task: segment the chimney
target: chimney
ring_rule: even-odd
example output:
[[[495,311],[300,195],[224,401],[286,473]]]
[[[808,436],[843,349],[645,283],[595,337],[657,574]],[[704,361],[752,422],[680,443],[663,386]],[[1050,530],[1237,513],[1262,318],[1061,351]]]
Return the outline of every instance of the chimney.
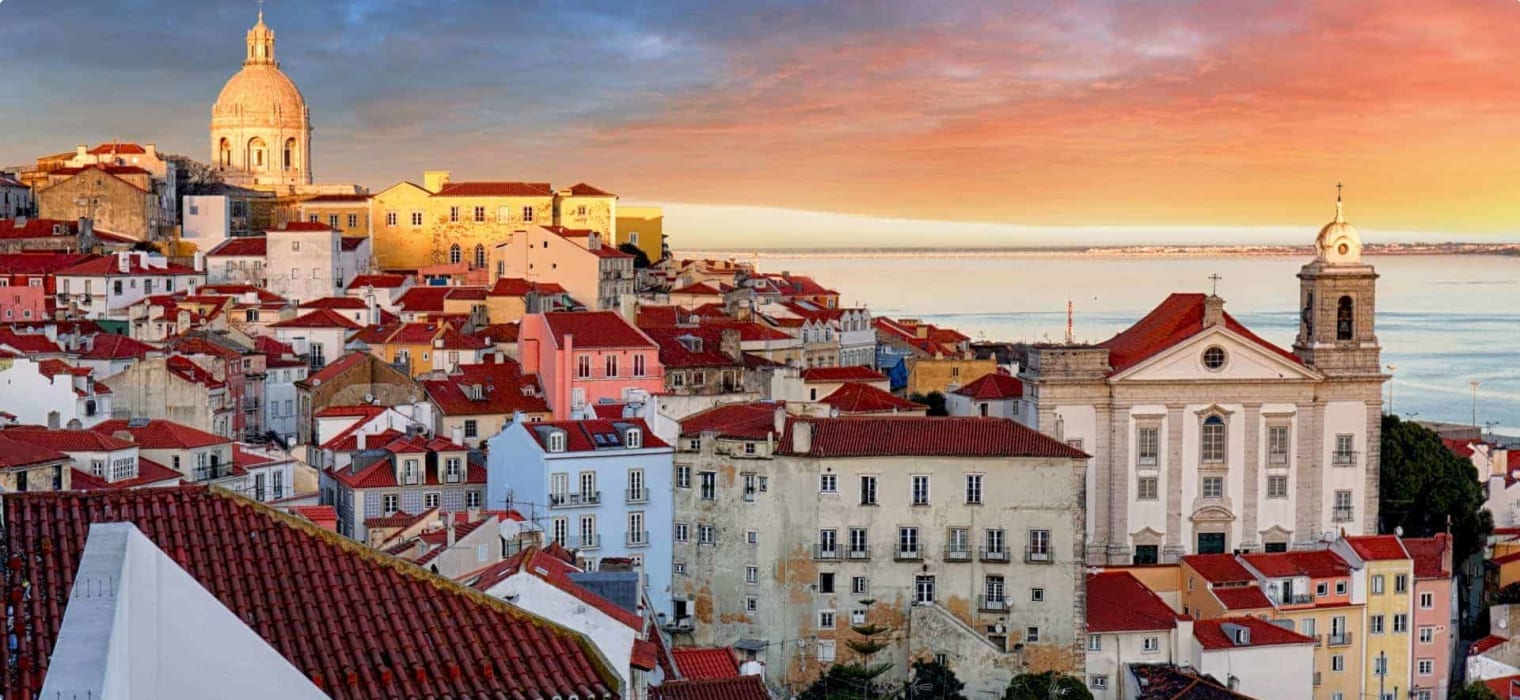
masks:
[[[193,269],[198,272],[206,272],[205,261],[205,254],[200,251],[195,251],[193,259]]]
[[[773,432],[778,436],[784,433],[787,420],[787,414],[784,406],[777,405],[774,414]]]
[[[735,361],[740,360],[742,353],[740,335],[738,329],[726,328],[721,331],[720,348],[724,355]]]
[[[445,514],[447,522],[446,527],[446,547],[454,547],[456,540],[456,535],[455,520],[452,514]]]
[[[88,154],[88,148],[86,144],[80,144],[76,146],[76,158],[82,161]]]
[[[436,193],[443,189],[449,182],[451,173],[448,171],[424,171],[424,189],[432,193]]]
[[[465,443],[464,427],[456,427],[451,430],[452,441],[458,445],[464,445]]]
[[[811,421],[802,419],[798,419],[793,424],[792,451],[797,454],[806,454],[811,452],[813,427]]]
[[[1224,302],[1223,298],[1212,294],[1205,298],[1204,305],[1203,326],[1207,328],[1223,324],[1224,320]]]
[[[56,430],[60,428],[60,424],[61,418],[59,413],[55,411],[48,413],[47,420],[48,429]]]
[[[356,435],[356,444],[357,450],[362,451],[367,449],[367,434],[361,430]]]
[[[131,259],[132,253],[128,251],[116,252],[118,272],[125,273],[130,272]]]
[[[145,144],[145,149],[148,159],[158,159],[156,149],[156,145],[152,143],[147,143],[149,144]]]

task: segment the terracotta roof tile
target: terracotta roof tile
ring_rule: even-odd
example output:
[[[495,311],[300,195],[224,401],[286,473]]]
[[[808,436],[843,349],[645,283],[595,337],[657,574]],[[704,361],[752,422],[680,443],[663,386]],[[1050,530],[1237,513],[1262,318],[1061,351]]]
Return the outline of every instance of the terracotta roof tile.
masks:
[[[91,430],[50,429],[40,426],[14,426],[0,430],[1,436],[63,452],[82,452],[113,451],[133,448],[135,444],[117,438],[109,433],[102,433]]]
[[[19,333],[8,327],[0,327],[0,346],[8,347],[29,356],[45,354],[59,354],[63,352],[61,347],[41,333]]]
[[[553,191],[549,183],[476,181],[478,182],[457,182],[444,185],[439,192],[431,196],[438,197],[490,196],[494,197],[511,196],[553,196]]]
[[[1087,459],[1089,455],[1012,420],[996,418],[926,417],[907,416],[903,417],[855,417],[792,419],[778,444],[777,453],[794,455],[792,434],[804,419],[812,425],[811,445],[806,455],[819,458],[881,456],[1040,457]]]
[[[421,385],[442,414],[448,416],[511,414],[516,411],[528,413],[549,413],[549,408],[536,376],[523,377],[518,363],[511,361],[492,364],[461,365],[445,379],[422,381]],[[467,394],[471,387],[479,387],[480,398],[476,399]]]
[[[1213,584],[1251,582],[1256,580],[1254,576],[1238,562],[1234,555],[1221,553],[1219,554],[1201,554],[1189,555],[1182,557],[1182,562],[1186,564],[1206,580]]]
[[[1252,617],[1227,617],[1223,618],[1194,621],[1193,636],[1206,651],[1212,651],[1245,647],[1251,648],[1292,644],[1312,644],[1316,642],[1314,638],[1300,634],[1269,622]],[[1224,630],[1224,624],[1237,625],[1249,629],[1249,643],[1237,644]]]
[[[304,232],[329,233],[336,232],[334,228],[324,223],[305,221],[289,221],[275,228],[268,229],[269,232]]]
[[[484,591],[515,575],[531,575],[545,581],[596,609],[604,614],[636,631],[643,629],[643,618],[635,612],[622,607],[573,581],[570,574],[582,571],[558,556],[539,547],[529,547],[499,563],[465,575],[461,580],[470,581],[471,587]]]
[[[895,413],[921,411],[927,410],[927,406],[898,397],[869,384],[858,382],[850,382],[842,385],[820,401],[835,407],[843,414]]]
[[[68,461],[69,457],[61,451],[29,442],[13,439],[4,433],[0,433],[0,469],[5,469],[47,464]]]
[[[1098,345],[1109,350],[1109,362],[1114,374],[1123,371],[1205,330],[1203,323],[1206,295],[1199,293],[1174,293],[1134,325]],[[1257,336],[1225,312],[1224,317],[1226,328],[1296,364],[1303,364],[1294,354]]]
[[[605,196],[616,197],[616,195],[583,182],[573,185],[568,188],[572,195],[579,196]]]
[[[1018,378],[998,372],[994,372],[983,376],[958,389],[953,393],[979,400],[1000,400],[1021,398],[1023,394],[1022,382]]]
[[[1092,633],[1129,631],[1166,630],[1175,628],[1179,617],[1161,598],[1128,572],[1116,571],[1088,575],[1086,603],[1088,632]]]
[[[1243,586],[1241,587],[1216,587],[1211,591],[1225,608],[1231,610],[1246,610],[1269,609],[1273,607],[1271,602],[1260,589],[1254,586]]]
[[[1346,537],[1347,542],[1361,559],[1369,561],[1411,559],[1397,536],[1393,535],[1371,535],[1369,536],[1354,536]]]
[[[1287,552],[1242,554],[1240,559],[1267,577],[1276,578],[1298,576],[1308,576],[1312,578],[1330,578],[1350,575],[1350,565],[1338,555],[1328,550],[1303,550]]]
[[[653,433],[641,418],[619,418],[613,420],[591,419],[560,421],[548,421],[524,424],[529,434],[546,450],[548,429],[558,429],[566,432],[565,453],[586,452],[611,449],[626,449],[623,436],[617,424],[622,424],[641,429],[641,449],[669,448],[670,446]],[[604,436],[601,442],[597,440],[597,436]]]
[[[267,253],[267,239],[262,236],[231,237],[219,244],[207,253],[207,257],[265,257]]]
[[[79,491],[93,491],[111,489],[124,489],[144,487],[163,487],[172,486],[182,482],[183,476],[180,472],[152,461],[138,457],[138,477],[112,482],[75,467],[71,476],[71,489]]]
[[[656,347],[651,339],[614,312],[549,312],[542,315],[550,330],[557,346],[563,348],[565,344],[565,336],[571,335],[576,348],[651,348]]]
[[[98,334],[92,337],[89,348],[80,354],[80,358],[97,360],[106,359],[141,359],[152,353],[161,352],[160,349],[142,342],[123,335],[109,334]]]
[[[701,680],[739,677],[739,666],[732,650],[726,647],[708,648],[691,648],[675,647],[670,650],[678,671],[684,680]]]
[[[1444,533],[1439,533],[1433,537],[1425,538],[1407,538],[1403,540],[1405,548],[1414,560],[1415,575],[1417,579],[1450,578],[1452,573],[1445,560],[1452,548],[1451,538]]]
[[[802,379],[806,382],[879,382],[886,381],[887,377],[876,371],[866,366],[837,366],[833,367],[817,367],[803,370]]]
[[[690,415],[680,422],[680,435],[684,437],[695,437],[707,432],[716,432],[720,438],[763,440],[775,432],[776,411],[785,405],[774,402],[754,402],[723,405]]]
[[[21,553],[5,571],[6,585],[17,591],[22,581],[29,582],[31,606],[19,620],[18,645],[7,651],[8,663],[0,667],[0,684],[9,698],[39,691],[65,610],[69,595],[91,522],[130,522],[321,689],[336,699],[392,697],[593,697],[612,692],[606,685],[615,673],[585,651],[583,638],[407,564],[381,555],[300,519],[206,487],[182,486],[173,488],[14,495],[4,497],[5,537],[9,552]],[[249,556],[249,538],[259,541],[258,556]],[[298,586],[303,580],[323,585]]]
[[[721,679],[674,681],[669,680],[658,686],[651,687],[649,691],[649,700],[769,700],[769,695],[764,683],[759,676],[742,676],[737,678],[725,678]]]
[[[92,427],[91,430],[106,435],[113,435],[123,431],[131,434],[135,443],[140,447],[150,449],[188,449],[230,443],[232,439],[222,437],[167,420],[148,420],[145,425],[133,426],[129,420],[109,420]]]
[[[352,330],[362,327],[348,318],[328,308],[318,308],[312,311],[294,318],[269,325],[273,328],[340,328]]]
[[[1503,644],[1509,639],[1507,638],[1491,634],[1480,639],[1473,643],[1468,652],[1468,656],[1480,655],[1488,650]]]

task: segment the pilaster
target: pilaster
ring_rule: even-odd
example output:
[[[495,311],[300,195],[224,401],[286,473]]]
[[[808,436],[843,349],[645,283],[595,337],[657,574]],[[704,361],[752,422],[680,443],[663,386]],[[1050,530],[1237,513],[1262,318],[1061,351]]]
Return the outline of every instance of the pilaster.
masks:
[[[1363,534],[1378,534],[1380,530],[1380,488],[1381,468],[1380,459],[1382,404],[1381,399],[1367,402],[1367,424],[1365,441],[1364,480],[1365,516],[1363,522]]]
[[[1183,456],[1183,425],[1185,404],[1167,404],[1166,478],[1167,508],[1167,530],[1165,534],[1165,552],[1174,555],[1170,561],[1175,561],[1175,556],[1187,551],[1187,543],[1182,541],[1182,490]]]
[[[1130,552],[1128,511],[1131,495],[1129,486],[1133,483],[1134,477],[1130,470],[1132,462],[1128,442],[1132,421],[1129,405],[1117,405],[1109,412],[1110,438],[1108,446],[1109,465],[1110,521],[1107,555],[1108,564],[1123,565],[1131,563]]]
[[[1261,418],[1261,403],[1247,403],[1243,405],[1244,411],[1243,421],[1244,459],[1242,511],[1242,529],[1239,548],[1254,551],[1261,550],[1260,533],[1258,528],[1261,481],[1260,438]]]
[[[1295,481],[1298,487],[1294,489],[1295,517],[1294,535],[1299,545],[1310,544],[1331,525],[1323,497],[1323,458],[1321,446],[1323,441],[1323,407],[1317,401],[1297,404],[1298,424],[1294,433],[1297,438],[1297,471]]]

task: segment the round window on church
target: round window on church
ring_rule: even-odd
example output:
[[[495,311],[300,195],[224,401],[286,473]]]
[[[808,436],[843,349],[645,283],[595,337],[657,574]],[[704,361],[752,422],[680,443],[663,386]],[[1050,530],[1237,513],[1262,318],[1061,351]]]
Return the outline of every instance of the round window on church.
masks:
[[[1347,255],[1349,251],[1349,244],[1342,242],[1338,247],[1338,251],[1340,255]]]
[[[1226,361],[1226,354],[1224,348],[1217,346],[1211,346],[1204,351],[1202,358],[1204,366],[1211,370],[1217,370],[1223,367]]]

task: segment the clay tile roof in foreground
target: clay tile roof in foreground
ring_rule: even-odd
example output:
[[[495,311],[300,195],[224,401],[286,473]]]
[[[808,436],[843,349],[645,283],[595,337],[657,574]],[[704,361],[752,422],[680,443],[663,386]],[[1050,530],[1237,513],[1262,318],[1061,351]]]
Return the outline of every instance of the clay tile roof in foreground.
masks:
[[[1087,575],[1087,627],[1090,633],[1106,632],[1161,630],[1174,629],[1179,618],[1161,598],[1128,572],[1116,571]]]
[[[739,677],[739,666],[731,649],[726,647],[708,648],[681,648],[677,647],[670,650],[678,671],[684,680],[698,680],[728,678]]]
[[[1228,617],[1194,621],[1193,636],[1206,651],[1212,651],[1247,647],[1251,648],[1289,644],[1312,644],[1316,642],[1315,638],[1300,634],[1267,621],[1251,617]],[[1249,643],[1236,643],[1225,630],[1226,623],[1249,629]]]
[[[1420,579],[1439,578],[1450,578],[1451,572],[1446,558],[1452,547],[1451,538],[1444,533],[1439,533],[1433,537],[1425,538],[1407,538],[1403,540],[1405,548],[1414,560],[1415,576]]]
[[[1221,553],[1220,554],[1201,554],[1189,555],[1182,557],[1182,561],[1194,570],[1207,581],[1214,584],[1227,583],[1239,583],[1255,581],[1255,577],[1237,561],[1234,555]]]
[[[694,437],[706,432],[716,432],[720,438],[763,440],[775,432],[776,411],[785,404],[774,402],[752,402],[754,403],[730,404],[716,407],[689,416],[680,423],[680,435]]]
[[[1022,382],[1018,378],[1005,374],[994,372],[983,376],[954,391],[955,394],[981,400],[997,400],[1022,398],[1023,394]]]
[[[1225,608],[1231,610],[1247,610],[1270,609],[1274,606],[1261,590],[1254,586],[1242,586],[1244,587],[1220,588],[1215,588],[1211,591]]]
[[[1199,293],[1174,293],[1143,318],[1125,330],[1098,345],[1109,350],[1109,362],[1113,373],[1118,373],[1164,351],[1205,330],[1203,323],[1206,295]],[[1227,329],[1295,364],[1303,364],[1294,354],[1257,336],[1227,313],[1223,316]]]
[[[926,405],[907,400],[863,382],[850,382],[844,384],[820,401],[834,407],[844,414],[895,413],[922,411],[928,409]]]
[[[6,469],[49,464],[69,460],[67,455],[55,449],[28,442],[12,439],[0,433],[0,469]]]
[[[887,377],[876,371],[866,366],[837,366],[833,367],[817,367],[803,370],[802,379],[806,382],[877,382],[886,381]]]
[[[1012,420],[997,418],[891,416],[887,417],[850,417],[805,419],[812,427],[811,444],[805,455],[817,458],[883,456],[1001,457],[1034,457],[1088,459],[1089,455]],[[804,419],[793,419],[778,444],[777,453],[793,455],[793,434]]]
[[[533,697],[615,697],[607,685],[614,673],[588,652],[585,639],[496,600],[376,552],[303,520],[201,485],[169,488],[79,493],[33,493],[4,497],[4,537],[13,562],[5,569],[6,585],[20,603],[13,628],[17,641],[0,670],[0,686],[7,697],[33,697],[41,689],[91,522],[130,522],[295,667],[332,698]],[[250,556],[249,541],[258,541],[257,555]],[[18,595],[24,581],[30,588],[24,600]]]
[[[649,695],[650,700],[769,700],[769,695],[763,682],[759,676],[743,676],[736,678],[729,678],[702,680],[668,680],[659,686],[650,688]]]

